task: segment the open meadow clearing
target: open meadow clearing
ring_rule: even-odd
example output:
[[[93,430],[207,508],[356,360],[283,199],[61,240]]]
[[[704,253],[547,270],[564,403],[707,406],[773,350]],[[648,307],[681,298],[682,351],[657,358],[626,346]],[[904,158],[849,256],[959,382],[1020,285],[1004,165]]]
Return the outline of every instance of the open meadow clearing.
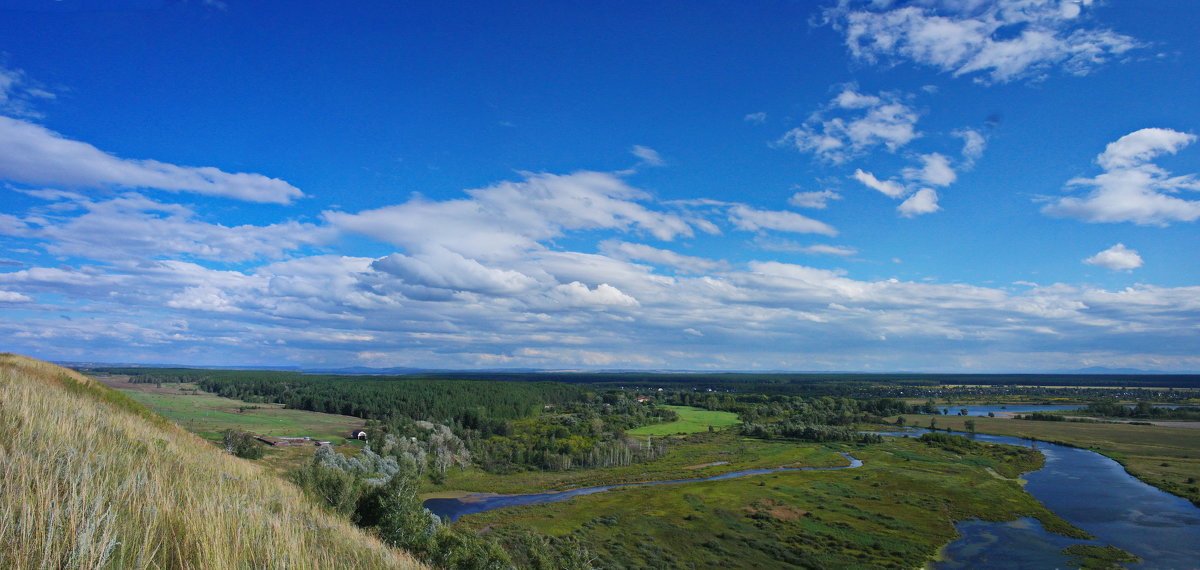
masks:
[[[364,420],[355,417],[284,408],[281,404],[254,404],[199,391],[194,384],[156,383],[130,383],[122,376],[97,376],[98,380],[118,390],[186,429],[207,438],[217,439],[226,428],[254,434],[281,437],[307,437],[339,443],[350,435],[351,431],[364,426]]]
[[[719,411],[713,411],[687,406],[676,406],[666,405],[662,407],[673,410],[679,415],[679,419],[675,421],[666,423],[648,425],[627,431],[631,435],[666,435],[682,433],[694,433],[709,430],[710,427],[717,429],[738,424],[738,417],[734,413]]]

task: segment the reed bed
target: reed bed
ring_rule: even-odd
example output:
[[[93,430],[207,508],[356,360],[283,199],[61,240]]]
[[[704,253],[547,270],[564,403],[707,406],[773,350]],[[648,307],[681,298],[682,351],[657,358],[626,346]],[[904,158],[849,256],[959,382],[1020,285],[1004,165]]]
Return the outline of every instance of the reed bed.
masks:
[[[387,547],[372,536],[310,502],[299,490],[249,462],[232,457],[90,378],[51,364],[12,354],[0,354],[0,568],[413,568],[422,566],[406,553]]]

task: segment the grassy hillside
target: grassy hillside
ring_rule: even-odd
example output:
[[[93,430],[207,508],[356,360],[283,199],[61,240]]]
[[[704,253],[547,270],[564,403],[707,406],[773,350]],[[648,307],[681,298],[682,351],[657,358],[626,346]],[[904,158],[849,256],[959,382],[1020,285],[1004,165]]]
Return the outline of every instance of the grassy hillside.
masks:
[[[386,548],[377,540],[312,504],[294,487],[188,433],[121,394],[72,371],[21,356],[0,353],[0,568],[409,568],[419,566],[405,553]]]

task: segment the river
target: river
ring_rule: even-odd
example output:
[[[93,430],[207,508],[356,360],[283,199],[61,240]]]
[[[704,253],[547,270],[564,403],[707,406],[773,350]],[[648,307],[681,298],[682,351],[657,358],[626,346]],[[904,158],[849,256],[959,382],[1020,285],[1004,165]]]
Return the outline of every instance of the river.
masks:
[[[574,497],[599,493],[619,488],[722,480],[776,472],[793,471],[820,471],[849,469],[861,467],[863,462],[846,453],[840,453],[850,462],[847,466],[825,467],[775,468],[752,469],[732,472],[701,478],[654,481],[579,488],[561,491],[536,494],[505,495],[481,493],[473,494],[458,498],[440,498],[428,499],[423,503],[425,507],[435,514],[452,522],[465,515],[483,512],[506,507],[564,501]]]
[[[1046,459],[1044,468],[1021,476],[1028,481],[1026,490],[1063,519],[1097,537],[1098,541],[1085,541],[1067,538],[1043,530],[1037,521],[1025,519],[1003,523],[990,523],[976,520],[960,522],[956,527],[963,536],[943,549],[944,560],[933,564],[935,569],[988,568],[1065,568],[1071,559],[1059,552],[1071,544],[1110,544],[1140,557],[1144,561],[1131,568],[1190,569],[1200,567],[1200,509],[1186,500],[1164,492],[1129,475],[1120,464],[1102,455],[1087,450],[1008,437],[978,434],[972,437],[979,441],[1031,446],[1042,452]],[[910,434],[917,435],[928,430],[915,430]]]
[[[1036,412],[1052,412],[1081,409],[1087,404],[1056,405],[1036,404],[994,404],[992,405],[959,405],[953,406],[945,405],[936,407],[939,412],[945,411],[949,415],[959,415],[961,410],[966,409],[968,416],[986,416],[990,413],[997,415],[1010,414],[1024,414]],[[1155,404],[1154,407],[1171,409],[1192,407],[1187,405]]]

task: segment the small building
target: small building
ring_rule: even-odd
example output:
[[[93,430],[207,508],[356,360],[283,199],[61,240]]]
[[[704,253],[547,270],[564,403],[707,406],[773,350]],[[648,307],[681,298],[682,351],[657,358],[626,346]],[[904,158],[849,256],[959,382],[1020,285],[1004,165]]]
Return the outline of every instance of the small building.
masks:
[[[364,430],[358,429],[351,432],[351,439],[356,439],[365,441],[367,438],[367,432]]]
[[[648,396],[641,396],[636,398],[636,402],[641,403],[649,402],[652,398]]]

